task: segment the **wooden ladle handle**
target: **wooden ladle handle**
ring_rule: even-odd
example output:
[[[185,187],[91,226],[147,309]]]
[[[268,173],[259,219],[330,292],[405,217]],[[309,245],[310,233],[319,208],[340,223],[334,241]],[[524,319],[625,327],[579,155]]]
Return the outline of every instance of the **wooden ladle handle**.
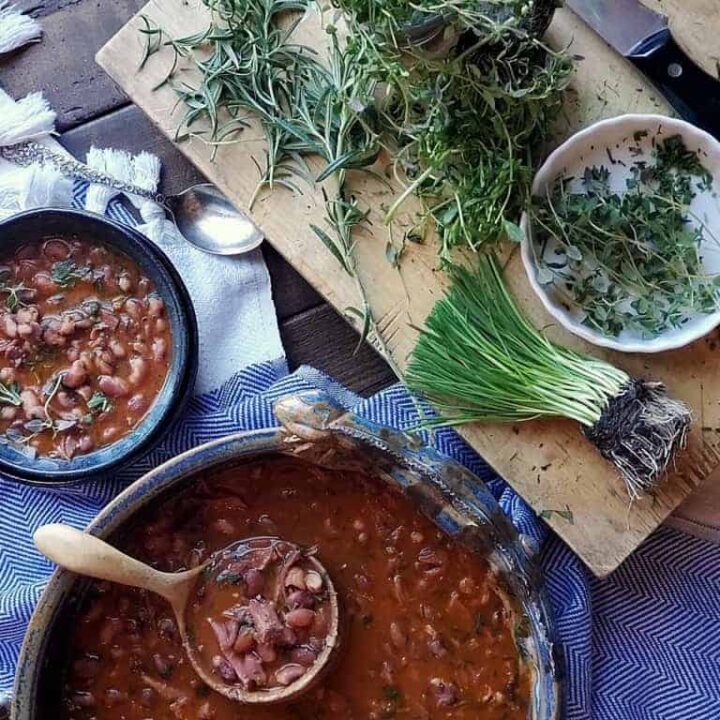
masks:
[[[39,528],[34,535],[34,543],[40,552],[55,563],[74,572],[96,578],[145,589],[159,594],[173,602],[174,596],[173,589],[184,574],[163,573],[123,553],[97,537],[62,524],[49,524]]]

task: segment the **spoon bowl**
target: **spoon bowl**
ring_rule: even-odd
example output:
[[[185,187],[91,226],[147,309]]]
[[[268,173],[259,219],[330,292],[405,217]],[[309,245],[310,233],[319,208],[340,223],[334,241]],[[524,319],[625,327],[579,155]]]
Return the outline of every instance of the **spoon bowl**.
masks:
[[[200,249],[211,254],[224,255],[239,255],[256,248],[263,242],[263,236],[258,227],[245,215],[237,210],[223,194],[212,183],[196,184],[177,195],[166,197],[164,204],[174,218],[178,231],[186,240]]]
[[[316,557],[293,544],[276,538],[250,538],[234,543],[215,553],[203,564],[190,570],[174,573],[159,571],[127,555],[96,537],[62,524],[50,524],[38,528],[33,539],[38,550],[49,559],[70,571],[96,578],[148,590],[166,599],[172,608],[184,649],[196,674],[213,690],[236,702],[249,705],[269,705],[294,701],[317,683],[331,665],[340,644],[340,611],[337,593],[328,572]],[[263,547],[274,548],[276,543],[282,545],[285,558],[302,556],[304,563],[321,578],[323,592],[327,599],[330,620],[324,646],[306,672],[286,685],[248,689],[234,683],[229,683],[214,672],[188,630],[188,612],[195,598],[204,596],[209,583],[218,582],[219,572],[226,572],[227,558],[236,559],[249,551],[254,552]]]

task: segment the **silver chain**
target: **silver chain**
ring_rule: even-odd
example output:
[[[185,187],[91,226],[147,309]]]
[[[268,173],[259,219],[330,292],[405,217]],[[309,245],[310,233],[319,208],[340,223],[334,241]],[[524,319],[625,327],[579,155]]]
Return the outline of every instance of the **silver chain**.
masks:
[[[37,162],[51,165],[66,177],[75,177],[89,182],[107,186],[123,192],[146,198],[161,204],[166,203],[163,195],[139,187],[133,184],[120,181],[105,173],[93,169],[71,157],[53,151],[37,142],[30,141],[24,143],[8,146],[0,146],[0,156],[18,166],[26,167]]]

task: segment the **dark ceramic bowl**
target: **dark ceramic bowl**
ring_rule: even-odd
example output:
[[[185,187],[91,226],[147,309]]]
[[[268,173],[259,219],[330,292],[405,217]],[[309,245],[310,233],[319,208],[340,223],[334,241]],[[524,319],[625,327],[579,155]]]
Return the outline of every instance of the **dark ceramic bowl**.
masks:
[[[201,445],[173,458],[138,480],[101,511],[86,531],[111,541],[125,534],[149,507],[187,489],[215,469],[287,454],[299,461],[328,468],[362,470],[402,492],[447,535],[486,557],[496,574],[497,585],[515,616],[514,637],[518,652],[531,678],[531,697],[528,720],[558,720],[562,717],[558,649],[539,567],[532,556],[536,545],[515,530],[484,483],[462,466],[407,435],[349,414],[320,392],[312,391],[279,399],[274,411],[282,426],[233,435]],[[87,582],[67,570],[57,570],[52,576],[32,616],[19,658],[13,696],[4,710],[15,720],[52,720],[58,716],[69,637]]]
[[[0,444],[0,473],[25,482],[43,485],[56,485],[99,476],[129,462],[156,442],[177,416],[186,400],[191,394],[197,372],[198,340],[195,313],[185,285],[165,254],[141,233],[96,214],[71,209],[39,209],[18,214],[0,223],[0,257],[11,253],[19,246],[51,234],[90,237],[124,253],[132,259],[153,282],[165,303],[172,336],[172,357],[166,380],[152,406],[138,425],[128,434],[111,444],[84,455],[80,455],[68,461],[40,456],[33,458],[8,444]]]

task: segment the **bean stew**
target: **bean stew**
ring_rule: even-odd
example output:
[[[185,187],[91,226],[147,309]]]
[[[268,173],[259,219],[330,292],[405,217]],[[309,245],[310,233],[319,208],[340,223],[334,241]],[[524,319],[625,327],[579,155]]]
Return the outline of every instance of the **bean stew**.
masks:
[[[328,585],[323,578],[324,570],[315,558],[318,548],[303,549],[292,543],[276,538],[253,538],[247,542],[235,543],[213,557],[202,573],[185,612],[186,624],[195,655],[210,676],[214,674],[226,684],[248,691],[265,690],[289,686],[307,675],[319,659],[332,628],[333,614]]]
[[[137,426],[161,390],[169,368],[171,347],[170,329],[163,301],[150,280],[129,257],[92,239],[56,236],[21,246],[12,257],[0,261],[0,439],[30,453],[67,460],[116,441]]]
[[[347,623],[340,656],[326,676],[294,704],[265,707],[239,705],[207,688],[198,678],[184,652],[170,607],[161,599],[146,592],[104,582],[91,583],[73,622],[60,716],[65,720],[345,720],[380,720],[394,718],[411,720],[526,720],[529,713],[530,679],[512,638],[516,615],[501,598],[493,573],[482,558],[453,541],[417,510],[416,504],[379,480],[359,472],[328,471],[288,458],[276,458],[206,473],[183,490],[151,506],[114,542],[126,552],[167,572],[199,566],[213,553],[242,537],[275,536],[317,551],[342,600]],[[285,621],[268,623],[266,579],[245,573],[237,585],[241,605],[255,589],[263,611],[244,613],[233,641],[233,656],[252,663],[259,679],[268,683],[275,661],[264,658],[263,637],[271,625],[280,635],[290,623],[287,604],[317,612],[322,606],[314,592],[317,582],[300,566],[303,576],[290,570],[282,584],[290,592],[273,608]],[[304,665],[318,650],[312,637],[296,636],[303,644],[288,645],[293,664]],[[236,625],[213,628],[214,612],[206,616],[208,642],[228,646]],[[242,666],[228,682],[245,677],[249,668]],[[211,650],[223,666],[228,654]]]

